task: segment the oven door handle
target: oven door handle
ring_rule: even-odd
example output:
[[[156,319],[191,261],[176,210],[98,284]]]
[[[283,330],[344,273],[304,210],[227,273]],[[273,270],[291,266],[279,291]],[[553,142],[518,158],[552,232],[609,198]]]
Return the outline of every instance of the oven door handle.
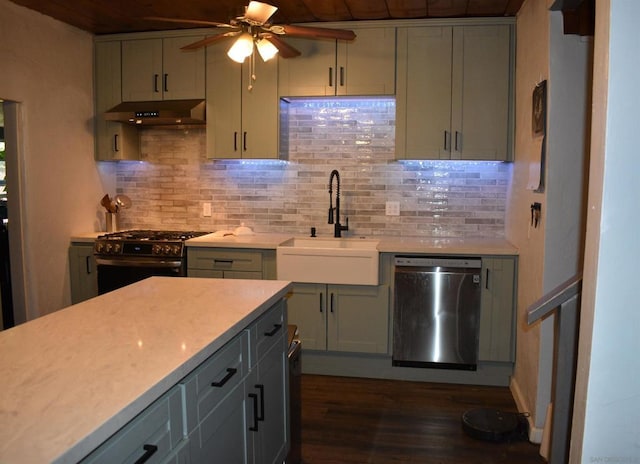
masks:
[[[154,260],[128,259],[114,259],[96,258],[96,264],[106,266],[148,267],[163,268],[180,268],[182,264],[181,260],[174,260],[170,261],[153,259]]]

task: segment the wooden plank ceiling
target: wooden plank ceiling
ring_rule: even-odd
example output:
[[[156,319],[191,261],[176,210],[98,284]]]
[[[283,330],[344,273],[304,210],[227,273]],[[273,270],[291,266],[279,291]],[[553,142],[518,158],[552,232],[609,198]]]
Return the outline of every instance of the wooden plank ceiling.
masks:
[[[225,22],[243,13],[248,0],[86,0],[10,0],[15,3],[97,35],[181,28],[180,24],[144,20],[145,17],[155,16],[184,19]],[[271,0],[265,1],[280,8],[271,22],[284,24],[299,23],[369,20],[462,17],[488,17],[515,16],[525,0]],[[184,28],[195,27],[185,23]]]

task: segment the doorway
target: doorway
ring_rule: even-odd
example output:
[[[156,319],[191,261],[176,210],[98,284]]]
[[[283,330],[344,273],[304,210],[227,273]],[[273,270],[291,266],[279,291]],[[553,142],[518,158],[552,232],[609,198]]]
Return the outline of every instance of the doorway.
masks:
[[[0,329],[4,330],[26,321],[26,298],[27,294],[25,284],[23,241],[22,174],[21,116],[21,105],[17,102],[0,99],[0,206],[0,287],[1,319]]]
[[[11,286],[11,278],[8,227],[8,217],[6,179],[6,166],[5,137],[3,103],[0,99],[0,304],[1,312],[0,329],[4,330],[15,325],[13,310],[13,302]]]

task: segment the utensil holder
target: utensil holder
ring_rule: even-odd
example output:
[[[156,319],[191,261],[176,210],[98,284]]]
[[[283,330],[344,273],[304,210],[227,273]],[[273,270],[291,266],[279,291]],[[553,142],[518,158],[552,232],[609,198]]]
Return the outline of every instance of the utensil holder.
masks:
[[[117,217],[116,213],[114,213],[107,212],[105,213],[106,233],[115,232],[118,230],[117,223]]]

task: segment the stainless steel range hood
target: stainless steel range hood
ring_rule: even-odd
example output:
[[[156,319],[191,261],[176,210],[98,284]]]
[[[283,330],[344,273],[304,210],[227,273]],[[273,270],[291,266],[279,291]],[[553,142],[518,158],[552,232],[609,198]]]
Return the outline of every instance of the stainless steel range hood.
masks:
[[[200,99],[192,100],[155,101],[139,102],[124,102],[116,106],[105,112],[104,116],[106,120],[120,122],[138,126],[160,126],[193,125],[203,125],[206,123],[205,116],[205,101]]]

